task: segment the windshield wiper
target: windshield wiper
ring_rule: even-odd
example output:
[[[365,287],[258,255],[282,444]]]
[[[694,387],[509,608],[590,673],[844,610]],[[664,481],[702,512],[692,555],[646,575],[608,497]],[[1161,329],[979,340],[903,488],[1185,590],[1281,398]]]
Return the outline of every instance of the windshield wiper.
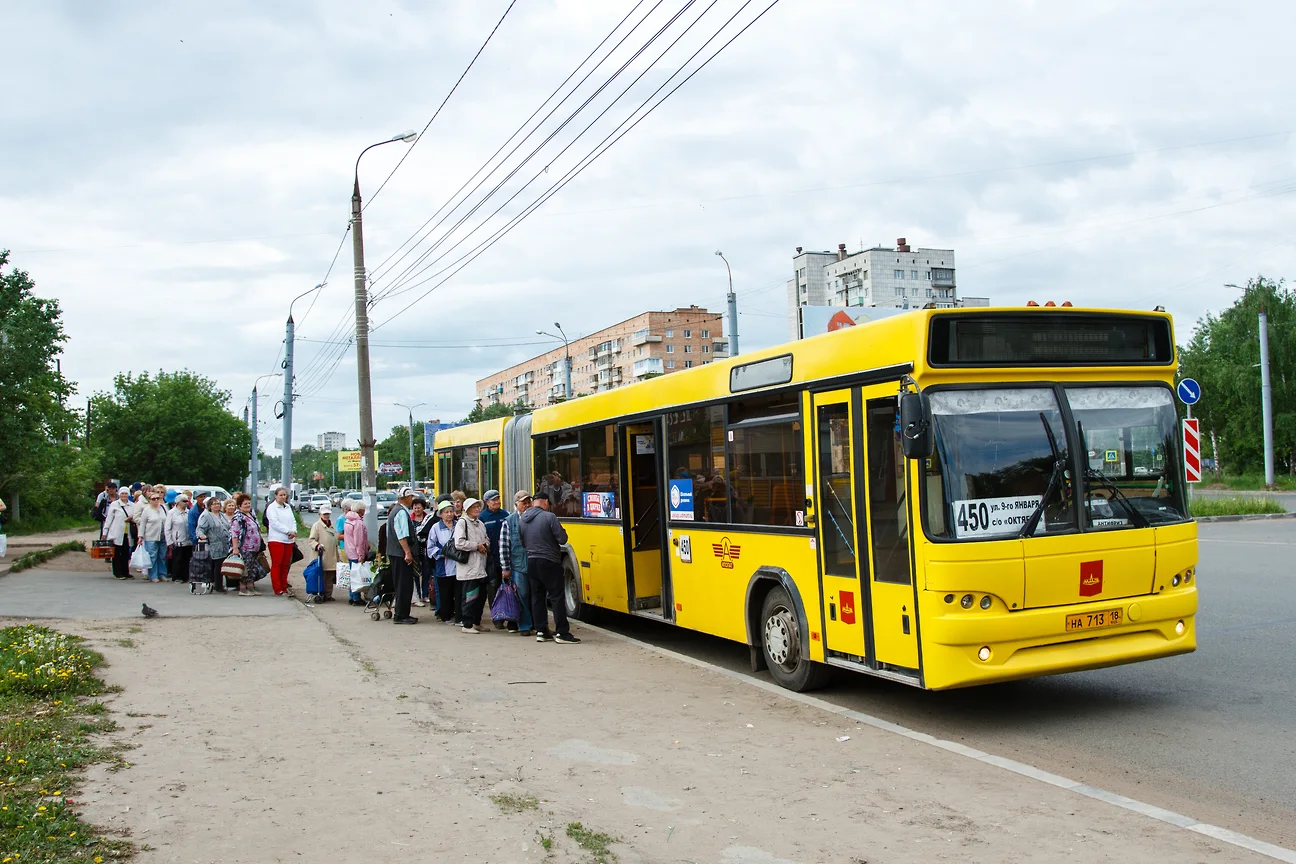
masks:
[[[1131,502],[1110,477],[1103,472],[1088,465],[1086,458],[1085,472],[1086,480],[1097,480],[1099,488],[1105,488],[1111,492],[1113,497],[1121,504],[1129,515],[1131,521],[1139,528],[1145,528],[1150,527],[1150,522],[1142,513],[1133,506]],[[1086,446],[1082,423],[1077,420],[1077,430],[1082,446]]]
[[[1065,473],[1065,461],[1060,452],[1053,432],[1044,412],[1040,412],[1039,416],[1043,425],[1054,461],[1053,469],[1047,486],[1040,502],[1023,525],[1018,538],[1024,538],[1033,534],[1037,528],[1040,520],[1044,513],[1047,503],[1054,492],[1060,485]]]

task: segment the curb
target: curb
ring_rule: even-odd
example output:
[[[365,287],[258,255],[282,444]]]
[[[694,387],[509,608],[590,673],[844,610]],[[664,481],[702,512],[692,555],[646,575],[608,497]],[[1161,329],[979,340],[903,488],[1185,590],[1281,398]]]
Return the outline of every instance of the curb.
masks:
[[[1195,521],[1200,523],[1252,521],[1289,519],[1296,518],[1296,511],[1278,514],[1261,514],[1227,515],[1207,517],[1194,517]]]

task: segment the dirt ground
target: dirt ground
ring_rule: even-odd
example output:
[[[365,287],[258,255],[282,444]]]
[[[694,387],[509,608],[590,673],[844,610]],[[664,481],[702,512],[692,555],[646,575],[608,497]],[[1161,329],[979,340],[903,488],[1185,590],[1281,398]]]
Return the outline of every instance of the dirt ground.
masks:
[[[0,559],[0,575],[7,571],[14,560],[28,552],[45,549],[63,542],[74,540],[82,541],[88,549],[92,541],[99,539],[99,532],[95,530],[69,530],[28,535],[8,537],[6,555]],[[77,558],[85,559],[88,565],[95,565],[99,562],[89,560],[88,554],[67,553],[58,560]]]
[[[578,862],[598,859],[566,835],[571,822],[620,839],[611,848],[622,862],[715,862],[721,864],[960,862],[1227,862],[1267,860],[1235,847],[799,704],[577,625],[585,644],[565,647],[492,631],[471,637],[429,618],[410,628],[372,621],[343,602],[314,607],[267,595],[246,602],[299,604],[284,616],[53,622],[88,636],[110,661],[104,676],[123,691],[110,699],[132,767],[116,773],[94,772],[80,797],[89,820],[128,833],[144,847],[139,862],[436,861]]]

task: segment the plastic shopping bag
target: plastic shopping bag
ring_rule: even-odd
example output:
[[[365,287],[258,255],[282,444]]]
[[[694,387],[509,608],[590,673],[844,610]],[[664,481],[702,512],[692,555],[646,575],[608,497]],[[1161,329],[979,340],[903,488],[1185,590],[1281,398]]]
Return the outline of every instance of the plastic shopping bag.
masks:
[[[374,575],[372,562],[356,562],[351,565],[349,577],[349,590],[354,593],[358,592],[372,583]]]
[[[497,591],[491,606],[491,617],[493,622],[518,621],[521,615],[521,603],[516,587],[511,579],[503,582]]]
[[[152,566],[152,561],[146,550],[144,542],[140,541],[137,545],[129,561],[129,566],[131,570],[136,571],[142,574],[151,570]]]
[[[7,534],[0,533],[0,558],[4,557],[7,553]]]

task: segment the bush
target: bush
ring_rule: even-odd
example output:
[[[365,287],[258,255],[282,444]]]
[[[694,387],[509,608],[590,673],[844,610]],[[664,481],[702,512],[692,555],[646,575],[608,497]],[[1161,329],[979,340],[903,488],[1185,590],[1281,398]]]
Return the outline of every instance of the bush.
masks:
[[[35,625],[21,625],[0,629],[0,695],[19,693],[28,695],[83,694],[98,692],[102,684],[93,674],[93,669],[103,661],[101,655],[82,647],[82,638]]]

